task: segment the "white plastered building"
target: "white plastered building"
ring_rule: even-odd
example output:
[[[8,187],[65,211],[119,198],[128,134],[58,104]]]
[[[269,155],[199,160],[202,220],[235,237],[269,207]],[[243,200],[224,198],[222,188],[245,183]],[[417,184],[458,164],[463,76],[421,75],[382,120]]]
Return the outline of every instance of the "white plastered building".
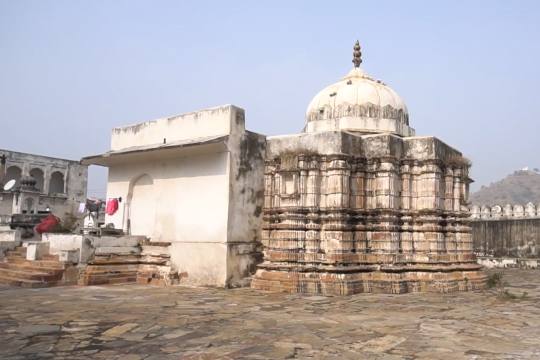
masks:
[[[106,216],[106,222],[129,234],[147,236],[151,242],[170,242],[171,264],[182,276],[183,282],[201,285],[232,286],[240,284],[250,274],[261,257],[259,233],[263,201],[263,182],[265,137],[245,130],[244,110],[231,105],[204,110],[112,129],[111,150],[103,154],[82,158],[82,164],[107,166],[109,170],[107,192],[107,199],[120,199],[118,212]]]

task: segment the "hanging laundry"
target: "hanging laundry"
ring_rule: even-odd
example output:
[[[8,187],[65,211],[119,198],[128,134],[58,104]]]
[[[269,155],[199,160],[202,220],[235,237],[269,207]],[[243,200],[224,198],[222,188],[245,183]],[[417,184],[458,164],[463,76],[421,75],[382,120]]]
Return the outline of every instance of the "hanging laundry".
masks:
[[[111,215],[115,214],[118,209],[119,205],[118,199],[116,198],[112,198],[108,200],[106,206],[106,213],[107,215]]]
[[[99,212],[100,204],[100,200],[88,199],[86,201],[86,210],[88,210],[90,212]]]
[[[80,203],[79,205],[78,212],[80,213],[84,213],[86,208],[86,204],[84,203]]]

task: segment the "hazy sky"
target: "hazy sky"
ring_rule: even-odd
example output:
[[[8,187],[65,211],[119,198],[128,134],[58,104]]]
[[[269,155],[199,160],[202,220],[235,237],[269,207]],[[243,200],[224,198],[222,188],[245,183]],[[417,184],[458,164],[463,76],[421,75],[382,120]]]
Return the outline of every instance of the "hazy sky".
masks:
[[[363,67],[369,74],[386,82],[404,98],[410,112],[410,122],[419,135],[433,135],[456,147],[472,160],[473,190],[524,166],[540,167],[538,139],[540,132],[540,1],[243,1],[11,1],[0,1],[0,148],[74,159],[109,150],[110,128],[232,102],[246,110],[247,129],[269,135],[295,133],[303,129],[305,109],[311,99],[320,89],[344,76],[351,67],[352,45],[357,38],[362,44]],[[106,169],[91,166],[89,190],[91,194],[105,195]]]

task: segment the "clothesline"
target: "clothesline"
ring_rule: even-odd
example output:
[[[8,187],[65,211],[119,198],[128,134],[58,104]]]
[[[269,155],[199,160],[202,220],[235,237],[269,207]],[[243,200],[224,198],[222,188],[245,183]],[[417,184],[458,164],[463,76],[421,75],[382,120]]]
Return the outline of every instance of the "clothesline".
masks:
[[[86,202],[79,204],[79,210],[78,208],[79,213],[83,213],[86,211],[90,212],[99,213],[100,210],[103,204],[105,204],[105,213],[108,215],[114,215],[119,207],[119,203],[123,198],[119,197],[117,198],[109,198],[105,203],[103,200],[94,198],[87,198]]]

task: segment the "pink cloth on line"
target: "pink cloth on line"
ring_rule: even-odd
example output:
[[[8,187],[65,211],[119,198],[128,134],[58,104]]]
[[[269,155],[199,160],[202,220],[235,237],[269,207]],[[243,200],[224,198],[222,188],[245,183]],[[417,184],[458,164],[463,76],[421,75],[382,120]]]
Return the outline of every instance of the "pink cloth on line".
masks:
[[[119,205],[118,199],[116,198],[112,198],[107,201],[106,208],[106,213],[107,215],[111,215],[115,214],[118,209]]]

